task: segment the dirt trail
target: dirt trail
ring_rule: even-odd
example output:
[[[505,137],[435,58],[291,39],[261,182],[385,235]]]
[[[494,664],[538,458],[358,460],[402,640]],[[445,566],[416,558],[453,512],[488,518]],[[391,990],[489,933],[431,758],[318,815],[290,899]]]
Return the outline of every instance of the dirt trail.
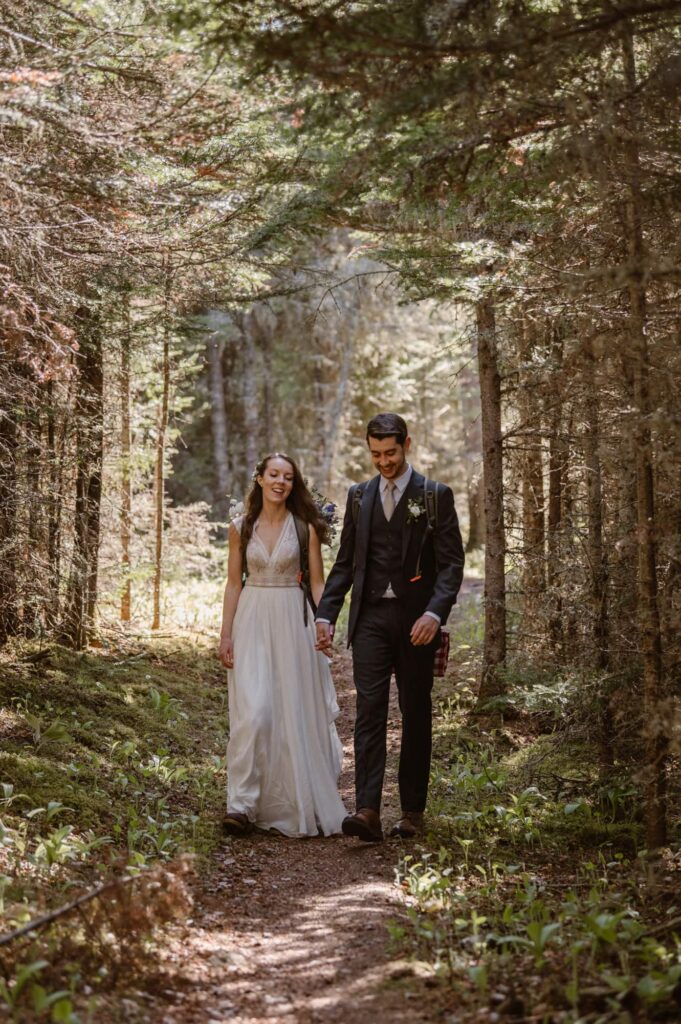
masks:
[[[390,956],[388,922],[404,917],[405,905],[394,879],[395,866],[405,847],[399,839],[373,845],[346,838],[294,840],[259,833],[244,840],[227,839],[214,859],[214,870],[196,885],[194,916],[188,927],[165,947],[157,979],[161,989],[134,994],[128,1007],[131,1016],[143,1009],[143,1019],[154,1024],[208,1024],[215,1022],[314,1022],[341,1021],[353,1024],[433,1020],[432,994],[414,974],[414,968]],[[342,650],[333,661],[341,713],[338,724],[346,755],[341,786],[347,808],[353,808],[352,726],[354,698],[348,653]],[[383,815],[385,827],[397,818],[395,767],[399,713],[393,698],[390,721],[390,758]]]

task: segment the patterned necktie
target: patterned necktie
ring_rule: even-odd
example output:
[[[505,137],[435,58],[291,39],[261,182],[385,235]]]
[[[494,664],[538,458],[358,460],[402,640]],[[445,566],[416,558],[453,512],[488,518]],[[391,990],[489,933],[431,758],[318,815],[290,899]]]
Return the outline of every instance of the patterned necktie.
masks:
[[[387,480],[384,496],[383,505],[384,514],[387,521],[390,521],[395,509],[395,490],[396,486],[395,482],[391,480]]]

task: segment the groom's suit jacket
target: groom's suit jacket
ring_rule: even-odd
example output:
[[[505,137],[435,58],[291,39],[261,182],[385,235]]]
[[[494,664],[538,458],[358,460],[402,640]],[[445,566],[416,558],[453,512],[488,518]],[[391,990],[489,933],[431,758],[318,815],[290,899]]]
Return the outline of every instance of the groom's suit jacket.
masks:
[[[412,470],[412,475],[394,515],[402,503],[418,502],[424,511],[417,517],[402,513],[401,575],[398,598],[415,620],[426,611],[434,612],[444,624],[454,603],[463,578],[464,551],[451,489],[444,484],[437,484],[438,504],[437,529],[426,536],[422,544],[428,526],[424,502],[424,475]],[[370,600],[372,596],[366,593],[367,565],[375,503],[381,500],[379,493],[380,474],[364,486],[356,525],[353,508],[357,483],[349,489],[338,555],[327,581],[316,617],[335,623],[348,590],[352,587],[347,641],[351,643],[363,600]],[[413,580],[420,551],[420,579]]]

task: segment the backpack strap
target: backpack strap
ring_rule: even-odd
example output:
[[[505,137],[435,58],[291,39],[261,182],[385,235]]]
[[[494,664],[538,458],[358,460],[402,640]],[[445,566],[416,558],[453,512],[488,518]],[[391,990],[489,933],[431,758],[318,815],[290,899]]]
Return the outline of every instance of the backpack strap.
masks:
[[[424,481],[424,502],[426,513],[427,525],[421,540],[414,577],[413,580],[417,580],[421,575],[421,557],[426,540],[429,535],[435,534],[438,523],[438,503],[439,485],[436,481],[428,480],[427,477]],[[437,555],[435,552],[436,568],[437,572]]]
[[[434,535],[437,531],[438,525],[438,502],[440,486],[438,482],[426,479],[424,486],[426,510],[428,521],[429,532]],[[438,571],[437,552],[434,545],[435,562],[436,572]]]
[[[356,529],[361,507],[361,504],[366,484],[362,483],[353,484],[352,497],[352,501],[351,508],[353,524]],[[355,557],[353,553],[353,576],[355,569]]]
[[[358,521],[365,484],[359,483],[354,485],[352,497],[352,515],[353,523],[356,527]]]
[[[294,514],[293,518],[298,541],[300,557],[300,569],[298,575],[298,582],[303,592],[303,615],[305,627],[308,623],[308,601],[316,613],[316,606],[312,598],[309,568],[309,526],[307,522]]]
[[[249,574],[247,556],[247,552],[245,549],[242,554],[241,567],[241,579],[242,587],[244,587]],[[241,524],[238,529],[240,541],[240,549],[241,547],[241,530],[243,527],[243,518]]]
[[[438,486],[437,482],[426,479],[424,483],[425,508],[429,527],[431,528],[431,532],[435,532],[438,524]]]

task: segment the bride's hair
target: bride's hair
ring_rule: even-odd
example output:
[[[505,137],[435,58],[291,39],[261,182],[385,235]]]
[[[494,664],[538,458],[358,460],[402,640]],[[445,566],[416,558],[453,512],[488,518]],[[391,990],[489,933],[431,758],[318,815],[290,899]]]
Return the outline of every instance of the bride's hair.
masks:
[[[245,512],[240,534],[240,548],[243,559],[256,521],[263,507],[263,491],[256,477],[262,476],[270,460],[277,458],[283,459],[289,463],[293,472],[293,485],[286,502],[287,509],[314,528],[321,542],[327,544],[331,543],[332,537],[329,525],[323,517],[295,461],[287,454],[280,452],[273,452],[263,457],[255,469],[252,486],[247,496]]]

